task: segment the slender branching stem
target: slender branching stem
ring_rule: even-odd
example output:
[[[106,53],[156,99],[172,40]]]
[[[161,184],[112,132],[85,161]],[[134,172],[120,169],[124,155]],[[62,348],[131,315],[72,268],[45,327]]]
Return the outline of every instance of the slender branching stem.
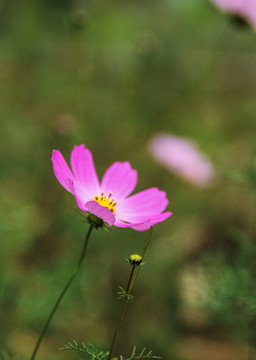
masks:
[[[131,285],[134,273],[135,267],[136,266],[132,266],[132,268],[129,278],[126,289],[126,294],[130,295],[129,294],[131,289]]]
[[[132,268],[127,285],[126,289],[126,293],[124,298],[123,305],[121,310],[120,315],[115,328],[111,344],[108,357],[107,360],[111,360],[114,350],[118,334],[127,306],[130,299],[130,294],[131,290],[134,285],[134,284],[139,272],[140,266],[133,265]],[[151,236],[152,235],[153,227],[151,227],[143,249],[142,256],[142,260],[145,255]]]
[[[144,246],[141,257],[142,257],[142,262],[144,258],[144,257],[150,241],[152,235],[153,229],[153,227],[151,227],[149,231],[148,236],[144,245]],[[130,288],[131,291],[137,279],[141,266],[140,266],[138,267],[137,267],[133,278],[132,281]]]
[[[49,316],[41,333],[39,337],[31,357],[31,360],[34,360],[42,340],[45,334],[54,315],[58,307],[66,292],[76,276],[83,261],[86,252],[87,246],[93,226],[94,225],[90,225],[90,227],[85,238],[85,240],[81,254],[78,263],[71,276],[59,296]]]
[[[129,298],[130,292],[130,287],[132,280],[134,274],[135,266],[132,266],[132,268],[127,285],[126,289],[126,293],[124,299],[123,304],[119,318],[115,328],[111,344],[109,352],[108,359],[106,360],[111,360],[114,349],[116,342],[117,336],[126,310],[130,297]]]

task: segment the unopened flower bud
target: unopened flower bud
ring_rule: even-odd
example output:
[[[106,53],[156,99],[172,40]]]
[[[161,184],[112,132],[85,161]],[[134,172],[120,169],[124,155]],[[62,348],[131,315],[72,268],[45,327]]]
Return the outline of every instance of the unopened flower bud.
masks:
[[[129,261],[132,266],[136,266],[135,267],[140,265],[142,261],[142,257],[140,255],[136,254],[132,254],[131,256],[130,254]]]

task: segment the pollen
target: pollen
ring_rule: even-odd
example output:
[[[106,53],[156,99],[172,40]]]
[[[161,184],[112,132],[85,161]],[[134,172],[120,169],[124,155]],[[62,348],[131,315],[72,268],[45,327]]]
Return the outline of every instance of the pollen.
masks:
[[[112,198],[112,192],[109,193],[108,196],[103,193],[102,191],[100,196],[95,196],[92,200],[98,202],[100,206],[107,207],[110,211],[111,213],[115,213],[115,206],[117,205],[117,201],[116,203],[115,198]]]

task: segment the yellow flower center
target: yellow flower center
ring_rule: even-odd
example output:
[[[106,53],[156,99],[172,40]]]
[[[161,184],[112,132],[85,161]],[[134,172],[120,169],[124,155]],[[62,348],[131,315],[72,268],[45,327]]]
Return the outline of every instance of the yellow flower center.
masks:
[[[114,198],[112,200],[111,198],[112,194],[111,191],[107,197],[104,193],[103,191],[101,194],[101,196],[95,196],[92,200],[98,202],[101,206],[106,207],[113,213],[115,212],[115,205],[116,207],[117,203]]]

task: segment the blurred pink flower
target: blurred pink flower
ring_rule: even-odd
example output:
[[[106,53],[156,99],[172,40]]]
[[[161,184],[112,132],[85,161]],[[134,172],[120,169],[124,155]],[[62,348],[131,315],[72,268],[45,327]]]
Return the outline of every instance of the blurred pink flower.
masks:
[[[57,179],[63,187],[74,195],[78,206],[82,210],[93,214],[100,218],[111,226],[114,225],[120,227],[130,227],[138,231],[143,231],[158,223],[163,221],[173,214],[169,211],[162,213],[168,204],[165,191],[161,191],[157,188],[150,188],[128,197],[135,187],[137,183],[137,171],[132,168],[129,162],[115,162],[107,169],[100,183],[95,169],[92,154],[83,144],[79,146],[75,146],[71,153],[71,171],[61,153],[57,150],[53,150],[52,159],[54,173]]]
[[[225,11],[242,18],[243,19],[248,23],[256,30],[256,0],[210,0],[222,10]]]
[[[155,160],[163,165],[169,170],[197,186],[202,187],[206,187],[212,185],[214,174],[214,170],[213,166],[207,158],[203,154],[202,155],[193,141],[183,138],[166,134],[157,134],[149,141],[149,150]]]

